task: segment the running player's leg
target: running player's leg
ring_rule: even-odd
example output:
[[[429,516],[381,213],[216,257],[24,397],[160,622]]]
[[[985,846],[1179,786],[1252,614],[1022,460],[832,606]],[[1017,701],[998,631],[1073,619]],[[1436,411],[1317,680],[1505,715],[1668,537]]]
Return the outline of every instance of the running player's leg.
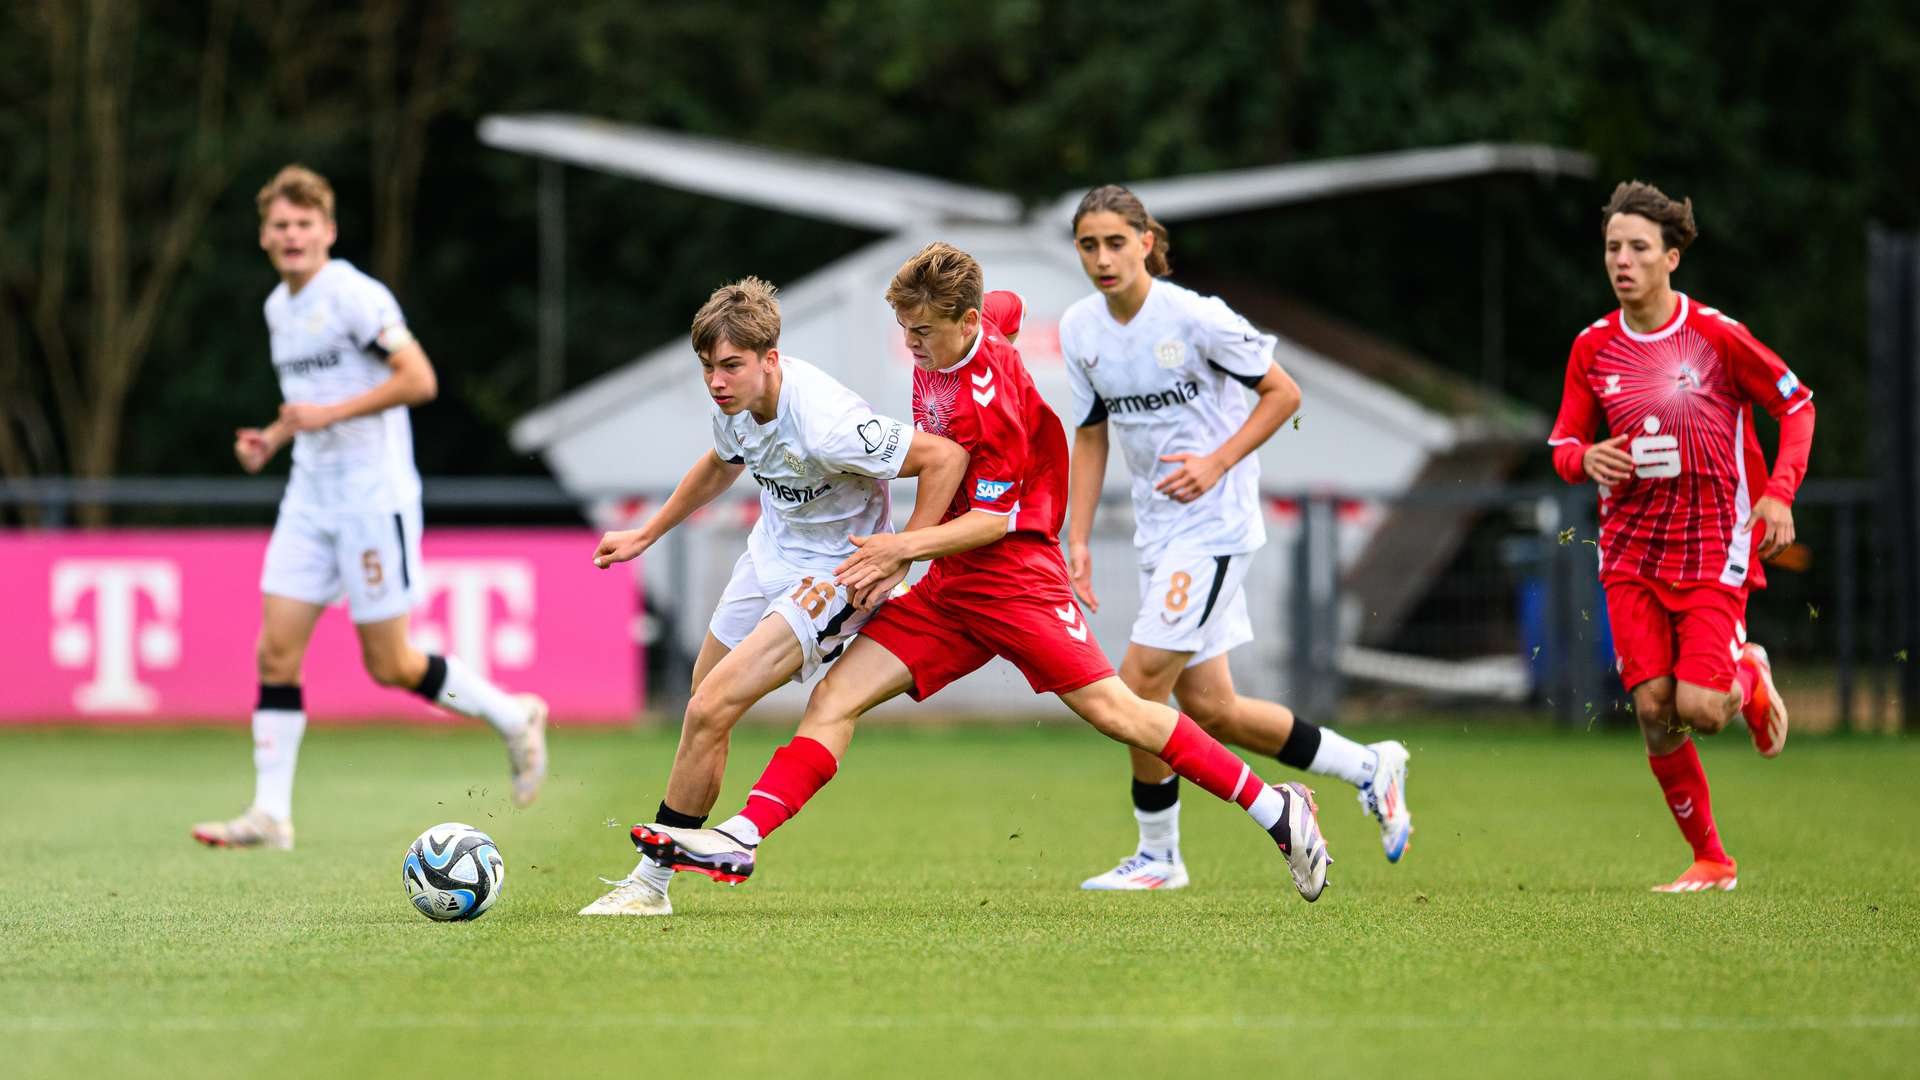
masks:
[[[1655,888],[1665,891],[1694,891],[1702,887],[1731,888],[1735,864],[1722,848],[1713,815],[1706,774],[1686,725],[1677,712],[1676,647],[1674,620],[1652,584],[1622,579],[1606,585],[1609,622],[1618,656],[1622,681],[1629,688],[1648,754],[1649,766],[1661,788],[1666,805],[1693,853],[1693,864],[1675,881]]]
[[[1316,900],[1324,887],[1328,857],[1309,790],[1297,783],[1270,788],[1244,762],[1187,717],[1164,705],[1139,699],[1114,675],[1084,686],[1059,693],[1062,701],[1103,734],[1134,747],[1152,751],[1176,773],[1219,798],[1237,804],[1273,837],[1287,859],[1296,886],[1306,900]]]
[[[1132,770],[1131,795],[1139,836],[1137,848],[1113,868],[1082,882],[1083,890],[1130,890],[1184,887],[1189,881],[1179,850],[1179,781],[1177,775],[1153,753],[1131,746],[1128,750]],[[1118,674],[1127,687],[1143,700],[1166,702],[1191,654],[1131,643],[1123,660]]]
[[[193,837],[212,846],[284,849],[292,847],[291,799],[299,749],[306,725],[301,682],[304,654],[324,605],[265,593],[262,598],[262,619],[256,654],[259,690],[252,723],[257,790],[250,808],[236,819],[201,823],[193,829]]]
[[[713,829],[637,828],[633,837],[643,852],[678,869],[695,871],[725,882],[739,882],[752,873],[756,848],[772,831],[792,818],[837,772],[838,762],[849,746],[858,718],[875,706],[906,691],[919,701],[992,658],[975,633],[940,611],[933,599],[939,588],[925,579],[905,596],[882,604],[815,688],[795,738],[777,750],[740,811]]]
[[[262,621],[256,652],[259,692],[252,724],[255,749],[256,793],[254,803],[234,820],[202,822],[191,831],[194,838],[212,846],[285,849],[292,847],[291,795],[298,752],[306,724],[301,685],[304,655],[315,624],[326,606],[340,596],[341,584],[332,535],[320,516],[306,509],[283,507],[278,515],[264,557],[261,577]]]
[[[1390,740],[1362,746],[1328,727],[1320,727],[1295,715],[1287,706],[1237,694],[1224,653],[1191,664],[1181,673],[1173,691],[1182,710],[1220,741],[1268,756],[1295,768],[1342,780],[1355,786],[1360,806],[1380,824],[1383,851],[1390,862],[1397,862],[1406,852],[1413,825],[1405,794],[1409,753],[1401,742]]]
[[[414,692],[431,704],[460,715],[483,720],[501,736],[508,749],[515,805],[527,806],[537,797],[547,774],[546,730],[547,706],[537,695],[508,693],[456,655],[427,654],[413,645],[408,635],[409,614],[420,598],[420,510],[417,505],[403,511],[342,513],[336,517],[337,537],[335,548],[341,580],[359,639],[365,670],[379,685]]]

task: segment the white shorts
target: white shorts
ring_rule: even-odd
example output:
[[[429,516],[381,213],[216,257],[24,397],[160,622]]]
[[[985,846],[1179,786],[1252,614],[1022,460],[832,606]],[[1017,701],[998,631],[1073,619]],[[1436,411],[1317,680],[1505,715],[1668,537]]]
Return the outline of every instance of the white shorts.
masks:
[[[1198,665],[1254,639],[1242,585],[1252,561],[1250,554],[1200,555],[1171,550],[1154,566],[1140,567],[1141,607],[1129,637],[1132,642],[1157,649],[1192,654],[1186,666]]]
[[[802,646],[803,662],[793,681],[804,682],[822,666],[836,657],[872,614],[872,610],[858,610],[850,601],[846,591],[835,582],[830,572],[802,571],[780,566],[757,568],[750,552],[741,556],[709,623],[712,635],[729,649],[736,648],[762,620],[776,614],[784,620]]]
[[[420,598],[422,514],[418,502],[402,511],[335,510],[282,504],[270,539],[261,575],[261,592],[327,606],[345,594],[354,623],[378,622],[409,613]]]

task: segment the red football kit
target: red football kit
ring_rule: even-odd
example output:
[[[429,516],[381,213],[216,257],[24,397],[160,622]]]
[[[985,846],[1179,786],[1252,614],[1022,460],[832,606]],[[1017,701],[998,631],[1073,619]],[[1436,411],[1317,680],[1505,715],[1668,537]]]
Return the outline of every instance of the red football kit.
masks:
[[[1622,678],[1628,688],[1662,675],[1723,692],[1732,686],[1735,658],[1743,638],[1747,589],[1765,587],[1755,529],[1741,530],[1759,496],[1771,496],[1790,506],[1807,466],[1814,422],[1811,393],[1781,359],[1736,321],[1679,293],[1674,314],[1665,326],[1645,335],[1628,328],[1618,310],[1583,330],[1571,346],[1561,410],[1550,439],[1557,472],[1571,484],[1587,480],[1582,459],[1603,416],[1609,432],[1633,436],[1625,446],[1634,463],[1633,475],[1618,485],[1600,485],[1600,572]],[[1755,402],[1781,423],[1780,450],[1771,475],[1752,427]]]
[[[905,595],[883,604],[860,631],[900,659],[913,675],[912,698],[922,700],[999,655],[1017,665],[1037,693],[1067,693],[1114,674],[1075,600],[1057,537],[1067,508],[1068,450],[1062,423],[1041,397],[1009,337],[1018,333],[1025,306],[1016,294],[1000,290],[984,296],[981,328],[970,354],[949,369],[915,371],[913,406],[916,428],[954,440],[971,454],[967,473],[941,523],[976,509],[1011,517],[1007,536],[979,548],[933,560],[927,574]]]

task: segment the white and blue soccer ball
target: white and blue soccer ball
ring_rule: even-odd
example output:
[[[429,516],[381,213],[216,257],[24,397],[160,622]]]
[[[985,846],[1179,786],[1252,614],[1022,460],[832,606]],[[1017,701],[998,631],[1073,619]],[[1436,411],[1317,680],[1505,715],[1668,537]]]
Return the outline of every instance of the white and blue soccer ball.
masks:
[[[414,908],[435,921],[475,920],[495,904],[504,886],[505,862],[492,838],[478,829],[464,823],[443,823],[426,830],[412,843],[403,861],[403,881]]]

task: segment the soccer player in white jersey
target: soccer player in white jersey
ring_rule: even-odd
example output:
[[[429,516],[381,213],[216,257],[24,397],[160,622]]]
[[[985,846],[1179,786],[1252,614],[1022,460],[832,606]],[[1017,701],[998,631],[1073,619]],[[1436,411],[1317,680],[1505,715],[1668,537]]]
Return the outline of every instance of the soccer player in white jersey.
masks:
[[[1130,471],[1141,604],[1119,675],[1140,698],[1163,703],[1172,694],[1182,710],[1216,738],[1355,785],[1362,806],[1379,820],[1385,856],[1396,863],[1406,850],[1412,820],[1404,799],[1408,752],[1397,740],[1362,746],[1275,703],[1239,696],[1233,684],[1226,653],[1253,638],[1243,587],[1252,553],[1265,543],[1255,452],[1300,406],[1300,389],[1273,359],[1274,343],[1216,297],[1204,297],[1167,280],[1169,236],[1133,193],[1116,184],[1090,190],[1077,208],[1072,227],[1083,268],[1098,292],[1072,305],[1060,323],[1060,340],[1073,397],[1074,440],[1070,491],[1069,568],[1077,594],[1091,611],[1099,607],[1091,582],[1090,538],[1112,441],[1117,441]],[[1190,879],[1180,855],[1178,779],[1160,758],[1134,750],[1132,792],[1139,847],[1117,866],[1082,883],[1087,890],[1182,888]]]
[[[666,792],[653,821],[672,826],[701,829],[720,792],[731,729],[748,708],[787,681],[804,681],[837,655],[904,575],[904,571],[851,593],[835,581],[835,569],[874,534],[893,531],[888,481],[901,476],[920,477],[909,530],[936,524],[957,493],[970,458],[958,443],[874,412],[867,403],[818,367],[778,351],[781,317],[774,287],[752,276],[715,291],[693,320],[691,338],[712,404],[713,449],[701,455],[660,510],[641,528],[606,533],[593,557],[600,568],[633,559],[749,471],[761,489],[761,513],[712,618],[693,672],[693,687]],[[645,856],[627,877],[580,915],[668,915],[672,868]]]
[[[257,651],[259,698],[252,722],[257,789],[252,805],[237,819],[199,824],[191,834],[206,845],[289,850],[294,840],[290,803],[298,749],[305,727],[300,670],[310,636],[325,607],[345,595],[368,673],[381,685],[411,690],[442,708],[487,721],[507,743],[515,805],[532,803],[547,773],[546,704],[533,694],[509,695],[454,656],[426,655],[407,639],[408,617],[420,594],[421,484],[414,465],[408,407],[432,400],[438,391],[434,370],[387,287],[329,253],[336,236],[333,190],[323,177],[296,164],[282,169],[259,193],[260,243],[282,280],[264,304],[272,353],[284,401],[273,424],[238,430],[233,452],[246,472],[258,472],[280,448],[292,442],[293,465],[261,572],[262,622]]]

